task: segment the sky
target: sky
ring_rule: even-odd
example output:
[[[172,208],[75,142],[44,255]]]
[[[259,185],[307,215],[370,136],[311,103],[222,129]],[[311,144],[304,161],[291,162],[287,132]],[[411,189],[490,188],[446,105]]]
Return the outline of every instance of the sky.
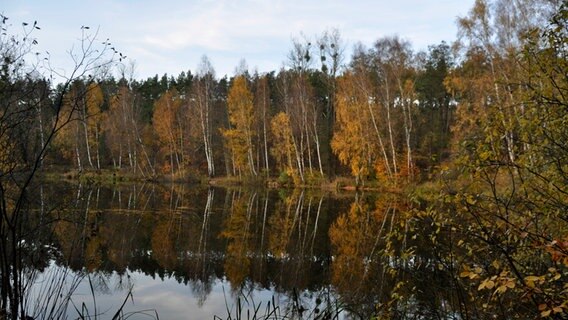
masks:
[[[280,69],[285,63],[294,38],[301,38],[302,34],[312,39],[326,30],[335,28],[340,31],[345,47],[345,54],[348,59],[355,44],[360,42],[369,48],[380,37],[396,35],[411,42],[415,50],[426,50],[429,45],[455,41],[457,32],[456,21],[457,17],[466,15],[475,0],[329,0],[325,1],[277,0],[71,0],[58,1],[33,0],[1,0],[0,13],[10,18],[9,32],[21,32],[22,22],[37,22],[41,29],[32,33],[38,42],[37,48],[50,54],[51,63],[58,71],[68,73],[72,66],[69,51],[73,48],[77,49],[82,32],[81,26],[88,26],[90,32],[98,31],[99,43],[109,38],[114,47],[134,62],[134,77],[140,79],[165,74],[176,76],[182,71],[196,70],[203,55],[207,55],[215,69],[217,77],[233,75],[241,60],[245,59],[250,71],[267,72]]]

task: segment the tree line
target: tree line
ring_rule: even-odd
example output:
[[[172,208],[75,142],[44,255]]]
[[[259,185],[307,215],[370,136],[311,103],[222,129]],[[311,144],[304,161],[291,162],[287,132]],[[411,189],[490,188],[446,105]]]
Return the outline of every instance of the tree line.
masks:
[[[182,72],[176,77],[166,75],[137,80],[128,76],[126,67],[118,78],[101,73],[75,78],[64,95],[61,110],[53,107],[62,86],[52,88],[52,83],[36,73],[16,80],[13,89],[28,92],[15,103],[34,107],[26,109],[27,126],[19,126],[22,132],[16,137],[4,139],[14,163],[30,161],[45,138],[45,132],[56,116],[69,118],[72,122],[58,132],[43,163],[85,170],[115,169],[146,177],[166,175],[181,179],[193,176],[282,177],[302,185],[326,177],[351,174],[359,185],[371,180],[409,181],[425,175],[457,151],[453,146],[460,145],[486,128],[488,124],[508,128],[502,137],[495,137],[494,143],[504,139],[509,160],[514,161],[523,147],[517,129],[523,109],[513,88],[524,70],[518,56],[525,50],[528,32],[545,28],[546,20],[559,6],[547,1],[515,3],[508,1],[477,1],[469,16],[459,19],[459,39],[450,46],[444,42],[429,46],[427,51],[416,52],[409,42],[397,36],[381,37],[369,48],[357,43],[347,64],[345,45],[338,30],[327,31],[313,39],[294,39],[283,69],[266,73],[250,72],[243,59],[234,77],[217,79],[212,62],[204,55],[195,72]],[[8,77],[2,81],[14,81]]]
[[[165,175],[181,179],[192,175],[253,177],[284,176],[298,183],[349,173],[348,167],[359,182],[381,176],[391,178],[398,176],[411,177],[435,164],[448,155],[449,132],[454,106],[447,89],[442,82],[452,68],[454,59],[449,46],[444,43],[430,47],[428,52],[414,53],[410,43],[397,37],[386,37],[378,40],[372,48],[356,47],[351,64],[343,65],[345,49],[338,30],[323,33],[315,42],[308,39],[294,40],[285,68],[264,74],[250,73],[243,61],[232,78],[216,78],[212,63],[204,55],[196,72],[182,72],[176,77],[164,75],[138,80],[126,77],[88,77],[76,79],[65,94],[61,111],[48,106],[50,99],[42,99],[44,105],[36,107],[25,130],[26,135],[13,140],[21,161],[27,161],[40,145],[45,129],[43,124],[52,122],[57,110],[73,121],[59,131],[43,164],[85,170],[115,169],[146,177]],[[55,95],[58,89],[49,90],[50,82],[40,78],[28,78],[21,82],[21,87],[29,87],[33,92],[18,103],[33,104],[34,95]]]

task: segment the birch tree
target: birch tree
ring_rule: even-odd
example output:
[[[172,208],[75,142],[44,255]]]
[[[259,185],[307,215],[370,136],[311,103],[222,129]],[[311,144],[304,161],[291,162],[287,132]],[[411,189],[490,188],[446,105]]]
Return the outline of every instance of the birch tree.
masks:
[[[359,185],[365,181],[367,176],[373,171],[373,167],[376,161],[382,145],[381,135],[375,136],[368,106],[370,102],[368,94],[357,85],[356,76],[349,72],[338,79],[338,91],[336,94],[336,106],[335,104],[337,127],[331,143],[333,151],[338,157],[342,164],[347,165],[351,168],[351,171],[356,180],[356,184]],[[379,144],[373,143],[379,139]]]
[[[223,134],[234,157],[235,165],[239,172],[247,171],[252,175],[256,177],[257,173],[255,166],[253,144],[254,133],[253,129],[254,117],[254,105],[252,93],[248,87],[246,78],[241,74],[234,79],[228,95],[227,104],[231,128],[223,130]]]
[[[293,139],[289,117],[285,112],[280,112],[271,119],[271,130],[273,137],[273,145],[271,149],[271,154],[275,159],[277,168],[280,172],[293,171],[294,165],[294,155],[295,151],[293,143]]]
[[[105,117],[105,135],[112,162],[114,168],[120,169],[127,166],[134,173],[140,173],[145,176],[151,176],[155,175],[154,165],[145,142],[143,140],[143,126],[140,119],[141,115],[136,95],[127,85],[122,85],[118,88],[118,92],[110,99],[110,106]]]
[[[262,154],[264,169],[267,176],[270,174],[269,155],[268,157],[269,151],[268,143],[270,131],[270,113],[271,103],[269,83],[268,75],[256,76],[255,96],[254,94],[256,113],[259,119],[259,134],[261,142],[261,147],[258,149],[262,150]],[[257,165],[261,165],[258,160]]]
[[[172,177],[176,172],[181,173],[183,169],[184,130],[182,126],[183,122],[180,112],[182,102],[176,89],[165,91],[155,104],[155,108],[153,120],[153,126],[164,152],[165,157],[163,167],[165,172],[171,171]]]
[[[207,164],[208,174],[210,178],[216,174],[213,147],[213,133],[214,129],[212,125],[212,110],[214,102],[215,71],[209,60],[206,56],[203,56],[200,64],[198,67],[198,72],[191,91],[190,98],[190,104],[192,108],[197,110],[203,144],[203,148]]]

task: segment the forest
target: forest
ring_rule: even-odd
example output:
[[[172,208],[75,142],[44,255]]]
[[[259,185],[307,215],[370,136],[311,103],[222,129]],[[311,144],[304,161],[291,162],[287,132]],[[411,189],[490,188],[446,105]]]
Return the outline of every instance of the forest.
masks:
[[[235,77],[218,79],[211,61],[204,55],[196,71],[139,80],[132,78],[133,66],[122,66],[118,78],[106,68],[99,68],[87,77],[77,77],[64,88],[31,72],[6,87],[4,102],[29,106],[26,126],[21,126],[19,136],[5,138],[3,149],[13,163],[30,163],[44,144],[47,129],[57,115],[71,122],[56,133],[42,164],[48,170],[74,170],[79,173],[107,169],[149,179],[162,178],[183,181],[199,180],[203,177],[236,177],[240,180],[258,180],[278,176],[281,181],[301,185],[319,184],[326,179],[351,175],[358,186],[374,180],[384,184],[425,180],[439,169],[439,165],[476,146],[462,148],[468,140],[478,145],[483,135],[499,135],[490,141],[491,149],[487,152],[500,153],[504,147],[508,161],[514,162],[526,147],[522,137],[524,87],[522,83],[529,57],[522,54],[545,39],[533,39],[548,28],[547,21],[555,5],[528,2],[507,7],[506,2],[492,7],[479,1],[467,17],[459,19],[459,40],[452,44],[443,43],[430,45],[426,52],[415,52],[409,42],[397,36],[386,36],[377,40],[371,48],[356,44],[349,59],[339,30],[329,30],[311,40],[305,36],[294,39],[282,69],[266,73],[250,72],[244,59],[236,69]],[[60,108],[54,108],[56,98],[64,90]],[[10,79],[10,66],[5,63],[4,78]],[[14,90],[26,91],[26,96],[10,95]],[[532,16],[526,13],[534,10],[542,14]],[[4,54],[12,54],[7,46]]]
[[[449,156],[449,137],[455,102],[443,83],[452,68],[454,58],[448,45],[444,43],[431,47],[428,53],[414,54],[409,43],[397,37],[386,37],[377,41],[373,49],[357,48],[351,66],[343,66],[344,49],[339,31],[333,29],[311,43],[308,39],[295,40],[287,62],[289,68],[265,74],[250,74],[244,61],[233,78],[217,79],[211,62],[204,55],[196,73],[183,72],[176,77],[164,75],[142,80],[109,77],[78,79],[71,84],[63,99],[61,115],[70,119],[70,123],[59,131],[43,163],[48,169],[86,171],[112,170],[144,178],[166,177],[173,180],[187,181],[200,177],[231,176],[254,181],[276,176],[297,185],[318,184],[326,178],[353,174],[358,184],[370,180],[413,180],[421,170],[426,172]],[[30,121],[25,139],[18,139],[14,148],[22,161],[30,161],[37,152],[44,135],[42,125],[53,121],[53,110],[47,106],[36,110],[35,121]],[[48,84],[39,79],[28,79],[29,83],[21,84],[40,94],[48,94]],[[41,99],[49,104],[51,99]]]
[[[458,19],[458,39],[452,43],[431,44],[426,51],[415,51],[411,43],[398,36],[381,36],[370,48],[357,43],[349,56],[339,30],[329,30],[314,38],[300,37],[293,40],[282,69],[264,73],[249,70],[243,59],[232,77],[217,78],[213,63],[204,55],[197,70],[134,80],[133,67],[121,64],[123,55],[105,42],[98,51],[92,47],[101,42],[83,29],[83,50],[75,55],[76,71],[59,85],[28,62],[37,45],[32,35],[38,23],[29,24],[21,36],[4,33],[0,38],[0,199],[2,250],[0,272],[3,292],[2,309],[18,310],[19,293],[9,289],[19,283],[13,262],[22,258],[17,239],[26,220],[27,189],[36,175],[60,174],[79,179],[85,174],[154,181],[201,182],[230,181],[241,184],[292,186],[348,185],[354,189],[403,190],[408,199],[399,227],[391,229],[392,242],[405,245],[384,248],[385,257],[401,256],[408,261],[426,244],[435,249],[436,268],[450,272],[449,285],[458,292],[463,319],[492,317],[515,318],[536,317],[566,319],[568,304],[568,104],[568,3],[561,1],[477,0],[467,15]],[[359,216],[371,203],[355,202],[349,214],[336,221],[332,231],[357,234]],[[376,314],[390,319],[402,312],[394,294],[391,303]],[[406,236],[414,231],[421,242],[416,248]],[[408,284],[402,275],[393,292]],[[7,17],[1,16],[3,30],[9,29]]]
[[[165,75],[139,80],[127,76],[133,67],[122,67],[118,79],[104,68],[86,77],[76,77],[67,87],[57,86],[33,72],[13,83],[4,92],[9,95],[15,90],[23,90],[28,94],[8,96],[6,102],[19,98],[18,104],[29,105],[27,127],[22,126],[20,136],[5,138],[10,147],[2,148],[13,157],[10,162],[29,163],[43,146],[48,126],[58,115],[70,121],[57,134],[41,164],[49,171],[74,170],[79,173],[106,169],[143,178],[165,178],[186,181],[201,177],[236,177],[240,180],[257,180],[279,176],[281,181],[298,185],[318,184],[331,177],[353,175],[358,186],[370,181],[385,183],[416,181],[431,174],[437,166],[450,158],[453,144],[462,139],[451,132],[467,133],[469,128],[461,128],[469,119],[456,106],[468,104],[472,87],[463,85],[470,81],[498,82],[513,62],[500,56],[511,50],[520,50],[521,38],[528,27],[543,21],[529,21],[499,32],[512,36],[505,44],[496,33],[503,26],[481,25],[491,12],[473,13],[460,21],[461,47],[458,52],[445,43],[430,46],[427,52],[415,52],[409,42],[397,36],[379,38],[371,48],[356,45],[347,65],[346,49],[338,30],[330,30],[314,39],[295,39],[282,69],[263,74],[251,73],[243,59],[233,78],[217,78],[212,64],[205,55],[196,71],[181,72],[177,77]],[[60,109],[53,107],[60,91],[65,91]],[[479,39],[487,31],[494,32]],[[486,90],[480,82],[479,91]],[[508,18],[515,19],[513,11]]]

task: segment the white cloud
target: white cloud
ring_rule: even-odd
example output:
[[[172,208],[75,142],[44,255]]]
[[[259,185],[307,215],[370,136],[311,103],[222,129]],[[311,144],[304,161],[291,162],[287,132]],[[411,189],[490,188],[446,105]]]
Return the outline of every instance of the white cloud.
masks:
[[[65,1],[58,5],[48,5],[39,0],[28,1],[24,4],[15,0],[8,0],[7,13],[27,11],[26,19],[33,17],[47,27],[42,31],[46,36],[41,41],[51,53],[68,49],[79,34],[77,29],[82,25],[101,26],[101,38],[109,37],[120,50],[138,62],[141,77],[164,72],[175,74],[197,65],[202,54],[207,54],[213,61],[219,75],[230,73],[241,58],[246,58],[250,66],[279,68],[291,45],[291,38],[302,33],[311,37],[329,28],[338,28],[346,42],[348,55],[352,44],[360,41],[369,46],[379,37],[395,34],[412,41],[415,47],[425,49],[428,44],[434,44],[444,39],[451,42],[455,37],[455,20],[457,15],[466,13],[474,0],[439,0],[435,1],[409,0],[388,1],[380,0],[339,0],[317,1],[289,0],[167,0],[156,1],[146,0],[133,1],[111,0]]]

